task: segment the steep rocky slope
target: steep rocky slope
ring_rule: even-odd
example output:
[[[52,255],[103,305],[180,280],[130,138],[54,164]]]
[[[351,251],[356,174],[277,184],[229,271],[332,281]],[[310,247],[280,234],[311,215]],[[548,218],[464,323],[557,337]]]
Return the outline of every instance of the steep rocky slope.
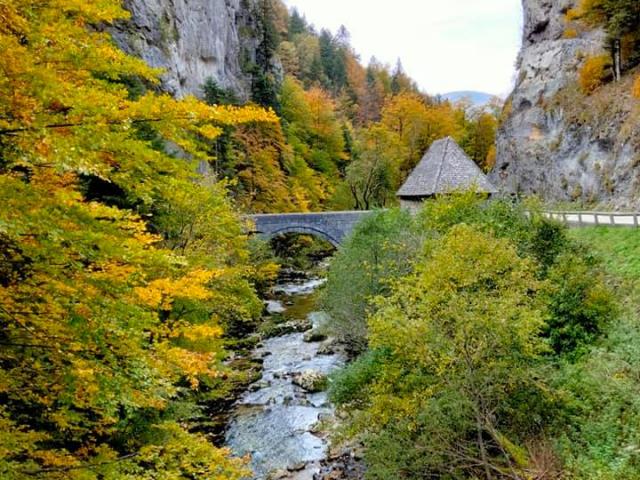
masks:
[[[125,0],[125,6],[132,14],[131,21],[118,25],[113,34],[118,44],[126,51],[142,58],[151,66],[164,68],[166,72],[163,78],[163,88],[174,95],[200,94],[202,85],[208,77],[214,78],[220,86],[233,90],[242,97],[247,97],[248,80],[242,69],[242,61],[252,61],[257,47],[257,40],[246,33],[255,23],[252,0]]]
[[[598,30],[584,31],[576,38],[565,38],[564,13],[576,3],[571,0],[523,0],[525,17],[522,48],[518,61],[519,74],[514,92],[507,104],[498,137],[498,159],[491,179],[507,193],[538,194],[548,200],[606,204],[621,208],[640,207],[640,137],[638,117],[638,101],[631,98],[631,75],[619,83],[605,86],[590,96],[582,95],[577,86],[578,72],[585,58],[604,52],[604,33]]]

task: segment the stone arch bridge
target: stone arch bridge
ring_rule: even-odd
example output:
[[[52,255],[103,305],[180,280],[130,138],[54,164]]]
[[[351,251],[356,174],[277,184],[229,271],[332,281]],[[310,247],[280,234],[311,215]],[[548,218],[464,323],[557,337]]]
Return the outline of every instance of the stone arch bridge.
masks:
[[[363,218],[373,212],[366,211],[346,211],[343,212],[303,213],[281,214],[259,214],[246,216],[254,223],[253,233],[267,238],[271,238],[279,234],[292,233],[310,234],[325,239],[337,248]]]

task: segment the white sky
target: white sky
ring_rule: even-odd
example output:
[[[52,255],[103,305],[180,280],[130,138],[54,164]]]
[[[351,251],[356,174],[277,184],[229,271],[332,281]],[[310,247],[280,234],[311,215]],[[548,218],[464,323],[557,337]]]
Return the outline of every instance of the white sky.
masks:
[[[366,64],[373,55],[382,62],[394,65],[397,58],[401,58],[405,71],[427,92],[432,94],[463,90],[475,90],[503,96],[509,93],[514,78],[516,58],[521,40],[522,17],[521,0],[284,0],[288,6],[296,6],[317,29],[327,28],[335,33],[340,25],[344,24],[351,34],[351,43]]]

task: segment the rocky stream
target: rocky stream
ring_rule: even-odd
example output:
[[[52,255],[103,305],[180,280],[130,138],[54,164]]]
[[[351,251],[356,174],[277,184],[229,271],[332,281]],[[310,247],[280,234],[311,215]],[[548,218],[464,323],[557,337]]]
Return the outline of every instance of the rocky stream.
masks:
[[[325,337],[322,326],[326,319],[325,313],[315,311],[315,293],[324,280],[313,278],[286,281],[275,286],[273,299],[267,301],[268,321],[273,325],[253,352],[253,356],[262,362],[262,378],[250,386],[236,402],[226,435],[226,443],[237,456],[249,455],[255,480],[273,480],[277,479],[308,480],[355,479],[362,477],[362,464],[351,449],[334,449],[330,448],[329,432],[335,423],[334,410],[326,394],[327,376],[345,363],[346,357],[336,343]]]

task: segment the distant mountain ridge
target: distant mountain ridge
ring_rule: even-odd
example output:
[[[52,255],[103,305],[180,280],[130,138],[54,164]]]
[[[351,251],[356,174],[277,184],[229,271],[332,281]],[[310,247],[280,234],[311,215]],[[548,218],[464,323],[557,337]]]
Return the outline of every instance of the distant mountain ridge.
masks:
[[[474,105],[479,106],[485,105],[495,96],[485,92],[473,91],[455,91],[447,93],[441,95],[442,98],[450,101],[455,103],[464,99],[470,100]]]

